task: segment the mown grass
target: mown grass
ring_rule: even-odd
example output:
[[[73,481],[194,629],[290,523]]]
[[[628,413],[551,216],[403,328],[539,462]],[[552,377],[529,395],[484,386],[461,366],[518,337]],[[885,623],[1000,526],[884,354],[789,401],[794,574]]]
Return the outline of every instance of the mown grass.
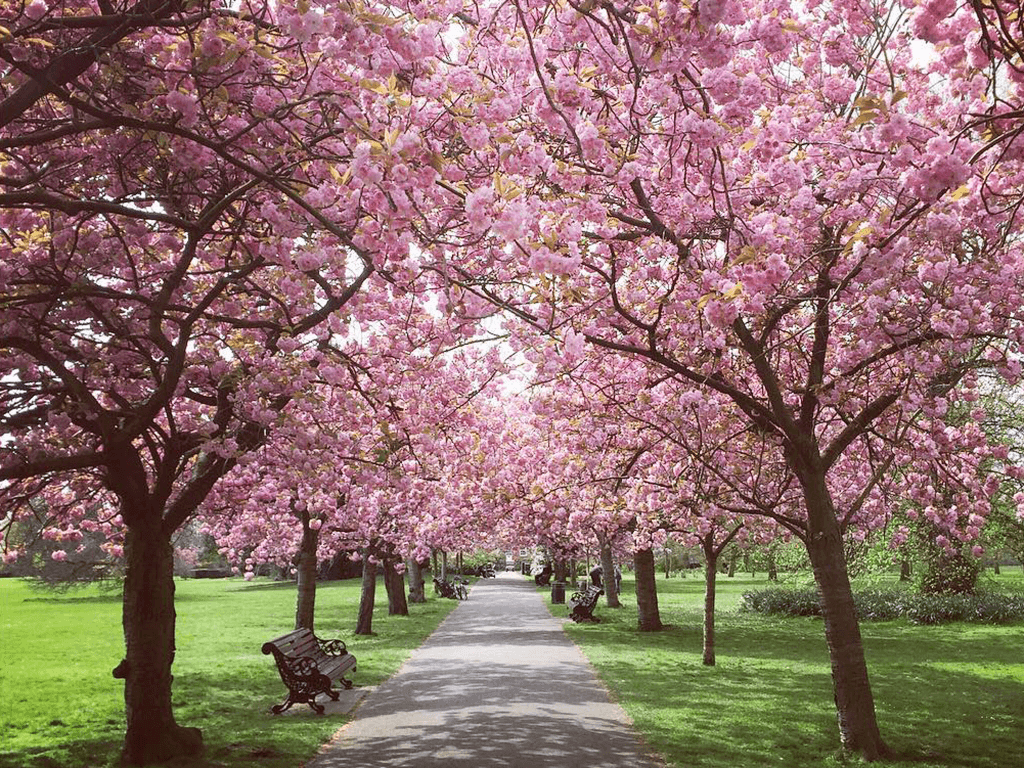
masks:
[[[95,586],[59,594],[37,588],[20,579],[0,579],[0,768],[107,768],[117,764],[124,731],[123,682],[112,678],[111,671],[123,656],[120,593]],[[306,705],[295,706],[295,716],[271,716],[268,707],[283,700],[285,691],[270,657],[261,654],[262,643],[294,627],[295,584],[234,579],[177,581],[177,653],[174,667],[173,704],[179,724],[203,728],[206,750],[201,759],[174,761],[175,768],[293,768],[306,760],[346,721],[342,716],[316,716]],[[373,636],[354,636],[360,585],[358,579],[318,584],[316,632],[322,637],[343,639],[358,659],[358,671],[352,676],[357,687],[375,685],[388,678],[455,606],[457,602],[431,597],[428,603],[410,605],[410,617],[388,617],[383,585],[379,585]]]
[[[719,578],[716,667],[702,666],[703,578],[658,578],[659,605],[666,632],[638,633],[632,582],[628,574],[623,584],[623,609],[608,609],[602,601],[595,612],[601,625],[565,625],[652,748],[664,755],[671,765],[698,768],[755,768],[761,766],[816,768],[841,765],[828,657],[821,619],[772,617],[738,612],[742,591],[765,586],[761,578]],[[1024,763],[1024,624],[991,626],[957,623],[939,626],[916,626],[904,621],[862,622],[861,626],[881,730],[896,759],[886,764],[895,768],[1013,768]],[[1019,570],[998,580],[1004,588],[1024,589]],[[565,616],[564,606],[552,606],[553,615]]]

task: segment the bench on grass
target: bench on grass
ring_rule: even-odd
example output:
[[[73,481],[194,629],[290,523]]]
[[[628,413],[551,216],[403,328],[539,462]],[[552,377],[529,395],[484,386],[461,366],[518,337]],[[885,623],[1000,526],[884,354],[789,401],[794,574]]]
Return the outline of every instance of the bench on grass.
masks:
[[[575,592],[569,600],[570,618],[576,623],[585,622],[597,623],[601,620],[593,616],[593,612],[597,604],[598,598],[604,594],[604,590],[595,586],[589,586],[584,590]]]
[[[468,593],[465,580],[457,579],[453,582],[440,579],[436,577],[433,579],[435,592],[446,598],[453,599],[464,600],[468,598]]]
[[[338,701],[339,693],[331,686],[336,679],[347,689],[352,687],[352,682],[343,678],[347,671],[356,669],[356,658],[347,651],[345,643],[340,640],[321,640],[310,629],[297,629],[263,644],[262,652],[274,656],[281,678],[289,692],[283,703],[272,707],[273,714],[278,714],[288,709],[295,703],[308,703],[313,710],[322,715],[324,708],[315,701],[317,694],[324,693],[334,701]]]

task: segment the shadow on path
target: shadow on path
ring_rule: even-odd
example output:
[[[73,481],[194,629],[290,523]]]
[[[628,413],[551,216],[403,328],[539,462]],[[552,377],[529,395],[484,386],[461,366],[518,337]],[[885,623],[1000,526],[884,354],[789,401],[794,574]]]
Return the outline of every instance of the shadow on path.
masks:
[[[563,633],[560,621],[551,617],[532,583],[515,574],[499,574],[498,579],[477,581],[470,594],[394,676],[367,697],[353,718],[306,768],[468,766],[483,768],[652,768],[661,764],[645,752],[620,705],[613,704],[580,651]]]

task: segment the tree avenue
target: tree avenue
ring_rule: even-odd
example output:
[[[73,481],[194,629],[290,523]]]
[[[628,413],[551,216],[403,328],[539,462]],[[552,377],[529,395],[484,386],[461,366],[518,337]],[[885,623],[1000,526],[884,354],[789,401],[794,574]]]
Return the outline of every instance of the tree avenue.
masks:
[[[199,730],[177,725],[170,705],[175,622],[171,535],[196,516],[243,571],[271,561],[297,569],[297,626],[313,626],[315,563],[344,549],[386,564],[477,544],[542,545],[560,561],[596,546],[610,571],[612,551],[633,553],[652,574],[653,547],[671,532],[701,545],[711,565],[728,542],[796,536],[805,545],[821,595],[842,747],[871,759],[885,756],[852,598],[843,544],[912,515],[925,520],[936,548],[975,557],[1003,476],[1024,479],[1011,451],[984,431],[987,374],[1020,381],[1024,260],[1021,253],[1021,23],[1002,1],[960,4],[945,0],[550,2],[546,0],[395,2],[101,0],[77,3],[0,0],[0,512],[6,561],[22,555],[18,522],[37,517],[71,551],[84,533],[105,535],[108,554],[126,562],[124,596],[125,762],[142,765],[199,750]],[[509,348],[523,361],[532,388],[502,384]],[[660,627],[653,588],[641,601],[640,628]],[[709,581],[705,663],[714,663],[713,585]]]
[[[910,480],[958,449],[957,432],[977,433],[970,425],[948,427],[941,416],[954,403],[977,400],[974,367],[994,367],[1014,381],[1019,374],[1021,262],[1014,207],[984,205],[995,193],[1010,199],[1019,186],[1015,154],[989,155],[971,114],[985,114],[991,98],[1019,89],[1018,77],[1000,78],[969,12],[948,20],[953,3],[842,2],[797,4],[782,2],[547,3],[518,1],[466,10],[464,35],[450,53],[459,63],[444,88],[423,87],[451,123],[443,176],[453,184],[452,215],[464,215],[462,259],[449,261],[449,275],[514,311],[529,326],[560,339],[566,355],[577,356],[584,345],[642,359],[664,376],[712,397],[773,449],[780,478],[792,491],[784,522],[805,542],[821,595],[843,746],[872,760],[887,753],[877,722],[843,551],[843,534],[891,508],[885,486]],[[916,485],[915,497],[943,527],[946,546],[970,538],[986,518],[994,488],[980,471],[954,474],[958,503],[949,504],[935,484]],[[913,56],[914,35],[931,34],[935,19],[959,44],[927,56]],[[975,458],[995,456],[971,438]],[[962,66],[966,51],[975,70]]]
[[[42,508],[69,538],[77,527],[110,530],[126,561],[124,616],[126,657],[115,673],[126,680],[126,763],[142,764],[198,750],[199,730],[177,726],[171,711],[174,611],[170,538],[244,454],[264,446],[282,414],[313,400],[303,395],[317,374],[347,387],[346,362],[331,351],[330,337],[353,317],[364,323],[385,322],[395,314],[390,302],[408,281],[409,219],[432,177],[393,173],[386,179],[359,168],[369,150],[366,135],[387,136],[389,146],[415,152],[416,138],[403,132],[396,104],[371,90],[431,50],[429,25],[400,22],[383,7],[330,4],[115,2],[53,4],[7,0],[2,5],[3,84],[0,89],[0,205],[3,211],[0,280],[5,289],[0,314],[4,512]]]

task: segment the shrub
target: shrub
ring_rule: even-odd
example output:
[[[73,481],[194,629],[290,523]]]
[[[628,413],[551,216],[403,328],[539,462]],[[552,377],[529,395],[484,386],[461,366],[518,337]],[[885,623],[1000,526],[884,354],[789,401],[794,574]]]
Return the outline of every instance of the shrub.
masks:
[[[956,621],[996,624],[1024,621],[1024,593],[980,592],[973,594],[920,594],[890,589],[870,589],[854,593],[855,605],[859,619],[880,621],[906,618],[914,624],[937,624]],[[772,615],[811,616],[822,615],[817,591],[810,589],[773,587],[744,593],[740,610]]]

